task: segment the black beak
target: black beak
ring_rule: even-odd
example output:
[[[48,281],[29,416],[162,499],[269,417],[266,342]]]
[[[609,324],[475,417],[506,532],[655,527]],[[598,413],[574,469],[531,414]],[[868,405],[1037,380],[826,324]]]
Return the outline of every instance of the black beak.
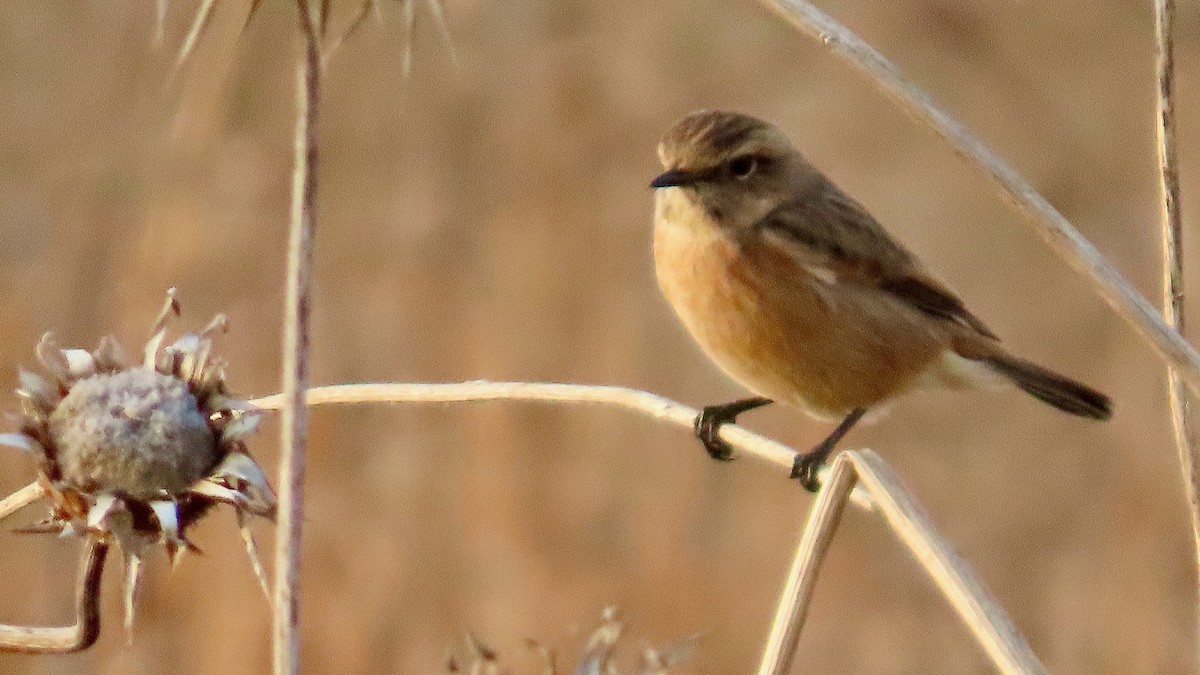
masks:
[[[699,180],[699,176],[694,173],[679,169],[671,169],[659,175],[650,183],[650,187],[655,189],[662,188],[687,186],[695,183]]]

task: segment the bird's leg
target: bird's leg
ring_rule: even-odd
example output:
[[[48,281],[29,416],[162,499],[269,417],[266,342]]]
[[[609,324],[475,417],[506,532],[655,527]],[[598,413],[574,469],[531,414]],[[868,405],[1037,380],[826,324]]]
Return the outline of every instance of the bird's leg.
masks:
[[[724,461],[732,460],[732,448],[724,441],[719,438],[719,430],[723,424],[736,422],[736,417],[744,412],[770,404],[773,400],[763,397],[753,397],[721,405],[705,406],[692,423],[695,434],[713,459]]]
[[[801,484],[808,490],[815,493],[819,490],[820,485],[817,479],[817,472],[831,453],[836,445],[841,439],[861,418],[866,413],[866,408],[857,408],[848,414],[846,418],[835,428],[831,434],[827,437],[810,452],[796,455],[791,473],[791,478],[800,480]]]

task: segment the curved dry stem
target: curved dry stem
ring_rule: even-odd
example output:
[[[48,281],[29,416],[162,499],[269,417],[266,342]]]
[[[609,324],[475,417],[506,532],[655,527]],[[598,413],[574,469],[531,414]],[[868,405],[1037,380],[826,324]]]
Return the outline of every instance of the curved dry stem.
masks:
[[[928,95],[903,77],[893,64],[846,28],[804,0],[759,0],[800,31],[814,37],[865,74],[889,94],[907,111],[949,143],[955,151],[983,171],[1026,216],[1027,220],[1061,258],[1091,281],[1102,298],[1171,364],[1176,367],[1193,392],[1200,393],[1200,353],[1162,320],[1153,306],[1130,285],[1087,239],[1082,236],[1029,182],[999,158],[955,120],[936,106]]]
[[[835,459],[830,479],[809,516],[778,607],[770,638],[758,672],[762,675],[781,675],[790,671],[822,561],[838,526],[844,503],[856,480],[865,488],[886,522],[950,603],[1000,672],[1014,674],[1039,674],[1047,672],[1000,606],[994,601],[969,566],[936,531],[931,520],[881,457],[869,450],[843,452]]]
[[[929,517],[902,484],[891,468],[876,454],[868,450],[852,455],[860,484],[867,489],[887,523],[926,571],[985,650],[995,665],[1004,673],[1045,673],[1044,669],[1001,608],[990,596],[968,565],[938,534]]]
[[[36,501],[45,495],[45,491],[39,483],[34,482],[17,491],[0,501],[0,520],[4,519]]]
[[[691,429],[698,410],[647,392],[615,386],[547,383],[469,381],[460,383],[395,383],[349,384],[314,387],[307,391],[307,402],[310,406],[331,404],[468,402],[510,400],[555,403],[579,403],[608,405],[634,411]],[[727,424],[720,427],[720,437],[736,449],[784,468],[790,472],[796,453],[794,449],[732,424]],[[249,401],[252,405],[265,410],[279,410],[283,400],[282,395],[276,394]]]
[[[699,410],[651,393],[617,386],[550,383],[469,381],[460,383],[377,383],[330,385],[307,389],[308,406],[339,404],[388,403],[435,403],[505,401],[524,401],[556,404],[571,403],[607,405],[638,413],[691,430]],[[736,450],[787,469],[790,476],[797,450],[733,424],[720,426],[719,437]],[[250,404],[264,410],[279,410],[284,399],[279,393],[250,400]],[[855,490],[850,497],[859,508],[870,510],[872,506],[869,496],[863,490]],[[824,483],[830,470],[827,466],[820,471],[819,478]]]
[[[849,454],[842,452],[835,457],[830,473],[810,511],[779,602],[758,671],[759,675],[782,675],[790,671],[820,569],[842,516],[847,499],[857,480]]]
[[[76,598],[76,624],[68,627],[25,627],[0,624],[0,652],[16,652],[36,654],[60,654],[84,650],[94,644],[100,633],[99,594],[104,565],[109,544],[96,536],[89,536],[86,542],[77,579]]]
[[[306,458],[307,414],[304,397],[308,381],[311,301],[311,273],[316,213],[316,175],[318,152],[317,128],[321,61],[318,31],[319,18],[312,15],[307,0],[296,0],[302,49],[297,67],[297,104],[294,143],[292,197],[290,217],[283,348],[283,392],[279,510],[275,552],[275,587],[273,607],[273,671],[278,675],[299,673],[299,615],[300,554]]]
[[[880,457],[869,451],[843,451],[822,474],[823,489],[812,509],[759,673],[784,673],[794,654],[820,565],[847,499],[866,509],[882,511],[885,519],[948,599],[996,665],[1005,673],[1040,673],[1044,670],[999,606],[990,597],[965,562],[938,536],[930,520]],[[460,383],[414,384],[403,383],[347,384],[309,388],[306,399],[309,406],[372,403],[436,403],[498,401],[522,401],[610,405],[689,428],[699,411],[652,393],[621,387],[550,383],[469,381]],[[795,450],[730,423],[720,428],[720,437],[737,450],[779,466],[790,473],[796,454]],[[286,398],[276,394],[250,400],[250,404],[263,410],[279,410]],[[866,489],[855,488],[855,474]]]

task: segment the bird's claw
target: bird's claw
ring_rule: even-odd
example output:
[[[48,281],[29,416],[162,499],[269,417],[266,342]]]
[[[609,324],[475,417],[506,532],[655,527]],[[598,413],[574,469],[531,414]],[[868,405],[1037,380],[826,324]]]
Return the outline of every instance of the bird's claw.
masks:
[[[731,446],[719,437],[720,426],[726,423],[734,421],[734,417],[727,414],[722,406],[707,406],[696,417],[693,423],[693,428],[696,436],[700,440],[708,454],[714,459],[720,461],[731,461],[733,457],[733,450]]]
[[[796,455],[792,467],[790,478],[798,480],[805,489],[813,493],[817,493],[821,487],[818,478],[818,473],[830,453],[828,449],[819,448],[810,452]]]
[[[737,416],[744,412],[770,404],[772,400],[762,397],[755,397],[735,401],[727,404],[707,406],[698,414],[693,423],[694,432],[712,458],[721,461],[733,460],[733,448],[719,437],[720,427],[728,423],[735,423]]]

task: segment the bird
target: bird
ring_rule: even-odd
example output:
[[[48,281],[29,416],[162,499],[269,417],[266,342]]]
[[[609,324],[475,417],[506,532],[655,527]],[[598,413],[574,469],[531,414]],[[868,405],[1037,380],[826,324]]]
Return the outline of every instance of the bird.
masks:
[[[998,337],[910,252],[887,233],[869,212],[808,161],[780,128],[744,113],[703,109],[686,115],[668,129],[656,148],[663,170],[649,185],[655,190],[653,253],[658,286],[684,326],[710,360],[755,396],[704,408],[693,421],[694,432],[714,460],[732,459],[732,449],[718,436],[721,425],[735,422],[738,414],[776,402],[792,405],[819,419],[840,420],[832,432],[811,451],[797,454],[790,474],[811,492],[820,489],[816,473],[843,437],[867,413],[909,391],[938,388],[965,389],[1013,385],[1065,413],[1102,421],[1112,417],[1112,401],[1099,391],[1008,352]]]

